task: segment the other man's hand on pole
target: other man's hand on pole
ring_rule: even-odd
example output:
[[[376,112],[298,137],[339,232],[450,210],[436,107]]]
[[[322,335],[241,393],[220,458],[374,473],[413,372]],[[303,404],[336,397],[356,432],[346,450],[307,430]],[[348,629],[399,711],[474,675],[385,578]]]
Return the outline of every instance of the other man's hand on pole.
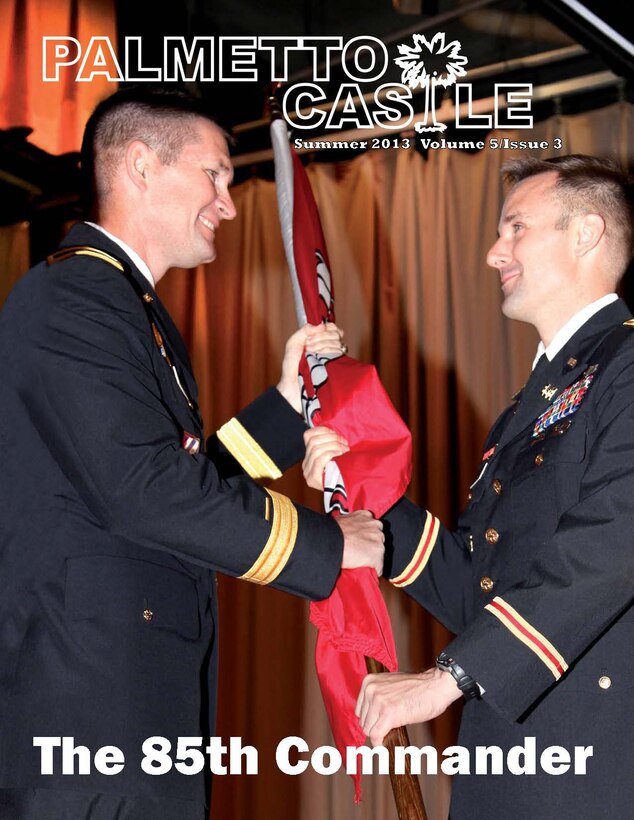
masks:
[[[448,673],[435,668],[419,673],[384,673],[367,675],[364,679],[355,709],[361,727],[374,746],[382,744],[385,737],[392,728],[430,720],[442,714],[452,702],[461,697],[461,693],[453,677]]]

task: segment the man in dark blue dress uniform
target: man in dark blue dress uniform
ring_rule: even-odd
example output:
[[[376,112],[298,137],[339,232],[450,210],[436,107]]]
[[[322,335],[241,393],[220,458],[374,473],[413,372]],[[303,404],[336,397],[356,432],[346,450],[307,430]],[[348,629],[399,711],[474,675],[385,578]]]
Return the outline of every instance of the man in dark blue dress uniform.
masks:
[[[545,161],[527,158],[508,164],[506,173],[510,188],[502,210],[498,238],[488,254],[488,263],[499,272],[505,316],[535,325],[541,340],[532,375],[519,395],[495,423],[484,446],[481,466],[455,533],[448,531],[433,514],[403,500],[388,513],[393,551],[386,565],[392,583],[409,593],[457,635],[439,657],[436,668],[421,673],[372,676],[365,679],[357,706],[361,724],[373,743],[380,743],[392,726],[433,719],[463,694],[466,699],[459,742],[468,752],[467,763],[455,761],[451,820],[595,820],[631,816],[634,799],[632,738],[634,734],[634,402],[634,320],[614,292],[632,256],[632,188],[613,164],[590,157],[572,156]],[[325,460],[337,450],[323,431],[311,431],[305,471],[314,485]],[[500,772],[478,766],[474,747],[499,747]]]
[[[204,752],[214,725],[217,643],[215,570],[314,599],[328,595],[342,566],[382,566],[383,527],[366,512],[335,522],[259,485],[252,479],[277,476],[304,453],[296,366],[305,344],[324,350],[341,345],[336,327],[302,329],[288,342],[281,380],[206,442],[196,402],[196,386],[184,344],[153,287],[170,267],[192,267],[215,259],[215,231],[236,213],[229,191],[232,171],[225,135],[193,100],[177,94],[121,92],[100,105],[87,125],[84,161],[93,175],[97,206],[96,223],[75,225],[57,252],[23,276],[0,314],[0,497],[0,817],[4,820],[204,820],[208,815],[209,761],[196,774],[148,774],[141,766],[143,741],[156,735],[171,743],[174,761],[180,739]],[[89,772],[79,771],[79,756],[63,770],[59,738],[90,750]],[[96,765],[92,757],[103,746],[113,747],[111,765]]]

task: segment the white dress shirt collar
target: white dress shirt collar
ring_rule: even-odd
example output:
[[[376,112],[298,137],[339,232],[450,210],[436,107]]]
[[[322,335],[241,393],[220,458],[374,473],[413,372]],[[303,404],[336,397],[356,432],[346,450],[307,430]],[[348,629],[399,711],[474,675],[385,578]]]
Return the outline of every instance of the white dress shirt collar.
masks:
[[[579,329],[596,313],[600,310],[618,299],[617,293],[610,293],[587,305],[571,317],[555,335],[550,343],[547,347],[540,341],[538,346],[536,355],[533,362],[532,368],[533,370],[544,352],[550,362],[557,354]]]
[[[122,249],[148,281],[153,289],[155,285],[150,269],[142,258],[136,252],[120,239],[99,225],[88,221],[84,224],[87,224],[101,232]]]

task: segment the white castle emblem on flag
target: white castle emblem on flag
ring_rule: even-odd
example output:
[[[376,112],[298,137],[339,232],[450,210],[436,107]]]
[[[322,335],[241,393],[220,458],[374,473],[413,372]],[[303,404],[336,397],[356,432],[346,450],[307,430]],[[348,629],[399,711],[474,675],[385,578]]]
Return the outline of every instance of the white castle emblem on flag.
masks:
[[[444,32],[439,32],[429,41],[423,34],[413,34],[414,45],[399,44],[398,49],[401,56],[395,59],[395,63],[402,69],[401,82],[411,88],[422,87],[425,91],[425,101],[424,120],[417,129],[421,131],[444,131],[447,125],[436,121],[435,100],[435,90],[437,86],[446,88],[456,83],[456,78],[466,76],[467,56],[460,54],[461,44],[456,40],[446,44]],[[429,71],[424,64],[427,58],[432,58],[429,63]],[[430,116],[432,125],[427,125]]]

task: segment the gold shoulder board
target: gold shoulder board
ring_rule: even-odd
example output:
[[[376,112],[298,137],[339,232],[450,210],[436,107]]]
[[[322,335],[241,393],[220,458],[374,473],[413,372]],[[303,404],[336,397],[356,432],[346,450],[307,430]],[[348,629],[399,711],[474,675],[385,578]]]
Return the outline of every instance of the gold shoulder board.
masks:
[[[113,266],[120,271],[124,270],[122,263],[115,257],[100,249],[89,246],[72,246],[70,247],[61,249],[47,257],[47,263],[50,265],[56,262],[63,261],[73,256],[88,256],[96,258]]]

